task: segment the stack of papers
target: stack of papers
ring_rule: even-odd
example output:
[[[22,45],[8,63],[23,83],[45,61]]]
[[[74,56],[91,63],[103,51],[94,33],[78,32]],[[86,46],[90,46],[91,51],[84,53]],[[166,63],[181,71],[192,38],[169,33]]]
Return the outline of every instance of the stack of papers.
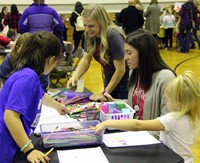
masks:
[[[111,147],[118,147],[133,146],[146,145],[162,143],[159,141],[151,135],[146,131],[136,131],[134,132],[123,132],[108,134],[104,134],[103,138],[103,142],[104,142],[106,146]]]
[[[35,130],[34,129],[34,134],[39,135],[41,134],[40,125],[43,124],[57,123],[70,122],[75,122],[78,120],[70,118],[68,115],[60,115],[58,111],[55,109],[48,107],[44,105],[42,105],[42,110],[41,114],[40,119]]]

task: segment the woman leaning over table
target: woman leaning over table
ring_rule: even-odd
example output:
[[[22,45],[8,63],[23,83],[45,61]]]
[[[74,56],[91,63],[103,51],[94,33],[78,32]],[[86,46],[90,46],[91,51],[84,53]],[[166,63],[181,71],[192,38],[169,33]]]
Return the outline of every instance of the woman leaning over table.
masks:
[[[41,31],[33,34],[28,38],[21,48],[17,56],[13,65],[14,69],[12,73],[6,81],[0,93],[0,152],[1,150],[0,162],[10,163],[14,161],[13,160],[15,153],[20,150],[22,152],[26,155],[28,161],[32,163],[40,162],[44,163],[49,162],[50,159],[42,152],[34,148],[33,144],[29,138],[30,135],[37,125],[40,118],[41,112],[41,104],[54,108],[61,114],[69,113],[67,109],[63,104],[57,102],[44,92],[40,83],[39,76],[42,74],[48,74],[54,67],[59,57],[61,49],[60,43],[56,36],[46,31]]]
[[[171,69],[162,59],[160,55],[158,47],[155,39],[151,33],[143,29],[138,30],[129,34],[125,40],[125,60],[128,66],[131,70],[130,77],[128,85],[129,89],[128,100],[128,104],[136,111],[134,119],[135,118],[142,120],[154,119],[165,114],[169,112],[167,108],[165,99],[164,94],[165,87],[168,81],[175,78],[175,73]],[[104,94],[108,101],[113,101],[114,99],[108,94]],[[157,133],[151,133],[158,138],[159,134]]]
[[[123,33],[121,29],[115,25],[109,17],[108,14],[102,5],[98,4],[93,4],[95,5],[90,5],[86,8],[84,10],[82,14],[85,27],[86,52],[78,66],[76,71],[68,83],[68,87],[75,85],[81,76],[85,74],[89,67],[92,59],[92,57],[100,63],[102,67],[104,80],[104,92],[110,93],[113,97],[121,99],[127,98],[128,88],[127,89],[128,75],[128,69],[126,69],[124,58],[125,51],[124,50],[124,37]],[[90,100],[99,100],[104,101],[106,100],[103,95],[103,93],[98,93],[100,94],[95,94],[91,95]]]

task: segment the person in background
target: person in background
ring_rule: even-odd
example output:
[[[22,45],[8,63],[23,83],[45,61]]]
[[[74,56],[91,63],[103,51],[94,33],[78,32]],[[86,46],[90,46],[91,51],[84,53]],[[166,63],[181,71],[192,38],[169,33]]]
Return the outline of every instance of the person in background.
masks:
[[[7,37],[0,35],[0,48],[6,48],[6,46],[10,44],[10,39]]]
[[[121,25],[118,21],[118,19],[120,12],[119,14],[118,12],[114,14],[114,18],[112,19],[113,23],[114,23],[118,26],[121,27]]]
[[[165,94],[167,106],[170,111],[171,112],[167,114],[152,120],[137,120],[133,119],[127,120],[108,120],[96,125],[96,133],[100,132],[100,131],[110,127],[113,128],[132,131],[139,131],[143,130],[152,131],[160,131],[160,141],[170,148],[172,150],[184,158],[185,163],[193,163],[194,161],[192,152],[192,148],[194,141],[197,136],[200,122],[200,86],[197,80],[194,75],[191,71],[187,71],[182,74],[168,83],[165,90]]]
[[[54,67],[60,55],[61,45],[57,37],[49,32],[45,31],[33,33],[23,44],[23,46],[18,54],[13,60],[14,64],[12,73],[5,83],[0,93],[0,140],[1,160],[7,163],[11,163],[16,152],[19,150],[25,154],[29,162],[42,162],[44,163],[49,162],[50,158],[40,151],[34,148],[32,141],[28,138],[37,125],[40,118],[41,112],[41,108],[42,104],[43,104],[56,109],[60,114],[64,114],[69,113],[66,107],[62,104],[58,102],[51,98],[48,94],[44,93],[39,80],[39,76],[42,74],[48,74]]]
[[[10,43],[11,44],[7,45],[7,47],[12,49],[13,48],[15,43],[17,39],[18,38],[17,33],[14,29],[10,28],[9,29],[7,33],[7,37],[10,39]]]
[[[130,70],[131,69],[128,86],[129,90],[127,103],[136,111],[134,118],[142,120],[147,120],[156,118],[165,114],[169,112],[167,108],[165,99],[164,94],[164,90],[167,83],[171,80],[175,78],[175,74],[167,64],[162,60],[156,41],[152,35],[149,31],[143,29],[139,29],[131,33],[126,37],[125,42],[125,49],[126,53],[124,58]],[[114,101],[113,97],[106,93],[104,95],[107,101]],[[158,133],[152,132],[151,134],[157,138],[158,138],[159,134]]]
[[[128,34],[142,27],[144,23],[144,19],[143,17],[142,10],[137,9],[136,6],[136,1],[134,0],[129,0],[128,2],[129,6],[123,9],[120,13],[118,17],[117,22],[121,24],[123,29],[124,30],[126,34]],[[134,24],[132,21],[129,20],[134,20]],[[138,5],[139,7],[139,4]]]
[[[13,28],[9,28],[9,31],[7,33],[7,37],[10,38],[11,41],[15,41],[17,38],[17,33]]]
[[[161,12],[160,7],[157,0],[151,0],[150,4],[147,8],[145,14],[144,12],[144,17],[146,17],[146,20],[145,29],[149,30],[156,40],[158,39],[158,34],[160,30],[160,16]]]
[[[60,14],[60,17],[63,22],[64,28],[63,26],[64,31],[63,29],[63,36],[62,34],[63,40],[63,41],[67,41],[67,36],[68,26],[65,24],[67,17],[65,14]]]
[[[191,42],[190,50],[191,49],[195,49],[195,40],[198,44],[200,50],[200,39],[198,35],[197,31],[199,28],[199,22],[198,18],[199,20],[198,15],[198,6],[200,2],[196,1],[198,0],[193,0],[193,1],[195,8],[195,9],[197,16],[195,23],[195,25],[192,29]]]
[[[11,48],[12,47],[11,43],[15,41],[17,37],[17,34],[15,30],[11,28],[10,28],[7,33],[7,36],[6,37],[1,35],[0,36],[0,44],[1,48]]]
[[[21,12],[20,14],[17,7],[15,4],[12,4],[11,7],[11,12],[5,16],[5,18],[3,22],[4,25],[8,25],[10,29],[11,28],[14,29],[18,34],[18,22],[21,16]]]
[[[136,3],[135,7],[143,13],[144,7],[140,1],[141,0],[135,0],[135,5]]]
[[[2,31],[4,27],[3,23],[5,16],[9,13],[8,8],[9,7],[6,6],[2,7],[2,9],[0,15],[0,33]]]
[[[179,14],[180,18],[179,34],[178,37],[180,45],[180,46],[177,50],[178,52],[185,53],[189,53],[190,45],[191,41],[192,29],[192,25],[193,19],[195,23],[197,19],[197,9],[194,4],[192,0],[189,0],[183,4],[178,14]]]
[[[76,85],[78,81],[86,72],[89,68],[91,61],[93,57],[101,64],[103,73],[104,86],[104,90],[100,93],[94,94],[90,96],[90,99],[95,101],[99,100],[104,101],[106,100],[102,94],[106,92],[110,93],[113,97],[121,99],[127,99],[128,90],[127,85],[129,73],[126,67],[124,59],[125,52],[124,49],[124,34],[122,30],[118,26],[113,23],[105,9],[102,5],[98,4],[93,4],[95,5],[90,5],[86,8],[84,10],[82,14],[85,27],[86,52],[83,57],[79,63],[77,68],[75,72],[68,82],[67,87]]]
[[[167,7],[169,8],[166,8],[166,14],[163,18],[163,25],[165,29],[165,46],[166,50],[168,50],[172,49],[173,43],[173,30],[176,24],[174,14],[173,16],[171,7]],[[168,44],[168,40],[169,42],[169,47]]]
[[[45,0],[33,0],[33,3],[26,9],[24,11],[18,23],[18,29],[20,34],[27,32],[33,33],[35,32],[44,30],[49,32],[53,32],[59,39],[61,43],[63,53],[65,50],[65,48],[62,37],[63,32],[63,28],[64,26],[62,21],[60,17],[56,11],[52,8],[45,4]]]
[[[77,31],[76,28],[75,24],[79,15],[81,15],[84,9],[84,8],[81,2],[77,1],[75,4],[75,6],[74,10],[71,15],[69,21],[70,19],[70,25],[74,27],[73,34],[74,48],[73,52],[75,52],[79,46],[79,45],[81,41],[81,45],[84,50],[84,30],[82,31]]]
[[[14,65],[14,58],[17,57],[20,49],[24,47],[23,46],[27,40],[30,36],[30,33],[25,33],[21,35],[17,40],[11,53],[6,56],[0,66],[0,79],[2,80],[3,84],[4,84],[13,70],[13,66],[11,65]],[[39,77],[43,90],[46,92],[48,88],[49,83],[48,82],[48,75],[45,75],[43,74],[39,76]]]

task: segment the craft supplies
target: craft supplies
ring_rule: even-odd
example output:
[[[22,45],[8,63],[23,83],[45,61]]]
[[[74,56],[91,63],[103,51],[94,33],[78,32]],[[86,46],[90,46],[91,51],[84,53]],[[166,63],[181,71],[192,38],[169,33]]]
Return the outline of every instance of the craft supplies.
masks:
[[[100,104],[102,112],[103,111],[106,115],[109,111],[109,107],[107,103],[102,103],[104,104]]]
[[[111,105],[109,101],[108,103],[107,101],[108,107],[109,105],[109,111],[106,115],[101,109],[100,114],[100,120],[103,121],[111,119],[115,120],[128,119],[132,119],[135,112],[135,110],[130,107],[127,103],[123,102],[121,102],[117,104],[115,102],[115,105],[112,101]],[[120,105],[120,108],[121,110],[118,109],[117,106],[119,107]],[[121,108],[122,106],[125,108]],[[99,104],[102,105],[102,104],[103,103]],[[112,108],[110,108],[110,107],[114,107]],[[112,128],[107,128],[110,129]]]
[[[53,95],[52,98],[54,98],[58,96],[64,92],[68,90],[70,90],[77,87],[75,86],[77,85],[67,88],[63,89],[63,90],[58,92],[58,93]]]
[[[121,111],[115,108],[114,107],[111,111],[111,114],[121,113]]]
[[[52,97],[57,94],[60,93],[60,90],[56,89],[50,89],[46,92]]]
[[[86,110],[86,119],[89,120],[98,120],[99,119],[100,111],[101,110],[95,109],[91,110]]]
[[[101,133],[96,134],[94,128],[100,122],[96,120],[93,120],[89,121],[84,121],[74,122],[64,123],[48,124],[44,124],[40,126],[41,128],[41,134],[43,142],[44,148],[49,148],[53,147],[55,148],[59,147],[78,146],[97,145],[99,145],[103,143],[103,139],[102,141],[104,131],[100,132]],[[57,125],[58,127],[52,134],[52,129],[53,131],[56,127]]]
[[[50,136],[55,132],[58,127],[57,125],[51,132],[44,140],[45,141],[47,141]]]

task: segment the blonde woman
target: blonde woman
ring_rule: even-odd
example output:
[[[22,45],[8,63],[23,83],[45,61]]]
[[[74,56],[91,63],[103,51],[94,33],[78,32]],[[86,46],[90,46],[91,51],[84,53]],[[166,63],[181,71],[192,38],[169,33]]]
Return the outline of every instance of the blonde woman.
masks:
[[[162,142],[175,152],[184,158],[185,163],[193,163],[193,157],[191,148],[197,135],[198,131],[200,116],[200,86],[197,80],[194,75],[191,71],[187,71],[180,75],[176,78],[171,81],[167,86],[165,90],[165,93],[167,105],[168,108],[171,112],[165,115],[152,120],[137,120],[133,119],[129,120],[108,120],[101,123],[96,126],[96,131],[97,133],[102,130],[109,127],[133,131],[139,131],[143,130],[152,131],[160,131],[160,141]]]
[[[128,80],[128,71],[125,64],[124,57],[125,53],[124,48],[124,36],[122,30],[115,25],[114,24],[103,6],[99,4],[93,4],[95,5],[90,5],[86,8],[84,10],[82,14],[85,28],[86,52],[78,66],[76,71],[68,83],[68,87],[75,85],[81,76],[85,74],[89,67],[93,57],[101,64],[103,73],[104,83],[104,90],[96,94],[91,95],[90,99],[97,101],[97,100],[106,101],[106,99],[102,94],[106,92],[110,93],[113,97],[121,99],[126,99],[128,92],[127,84]]]

